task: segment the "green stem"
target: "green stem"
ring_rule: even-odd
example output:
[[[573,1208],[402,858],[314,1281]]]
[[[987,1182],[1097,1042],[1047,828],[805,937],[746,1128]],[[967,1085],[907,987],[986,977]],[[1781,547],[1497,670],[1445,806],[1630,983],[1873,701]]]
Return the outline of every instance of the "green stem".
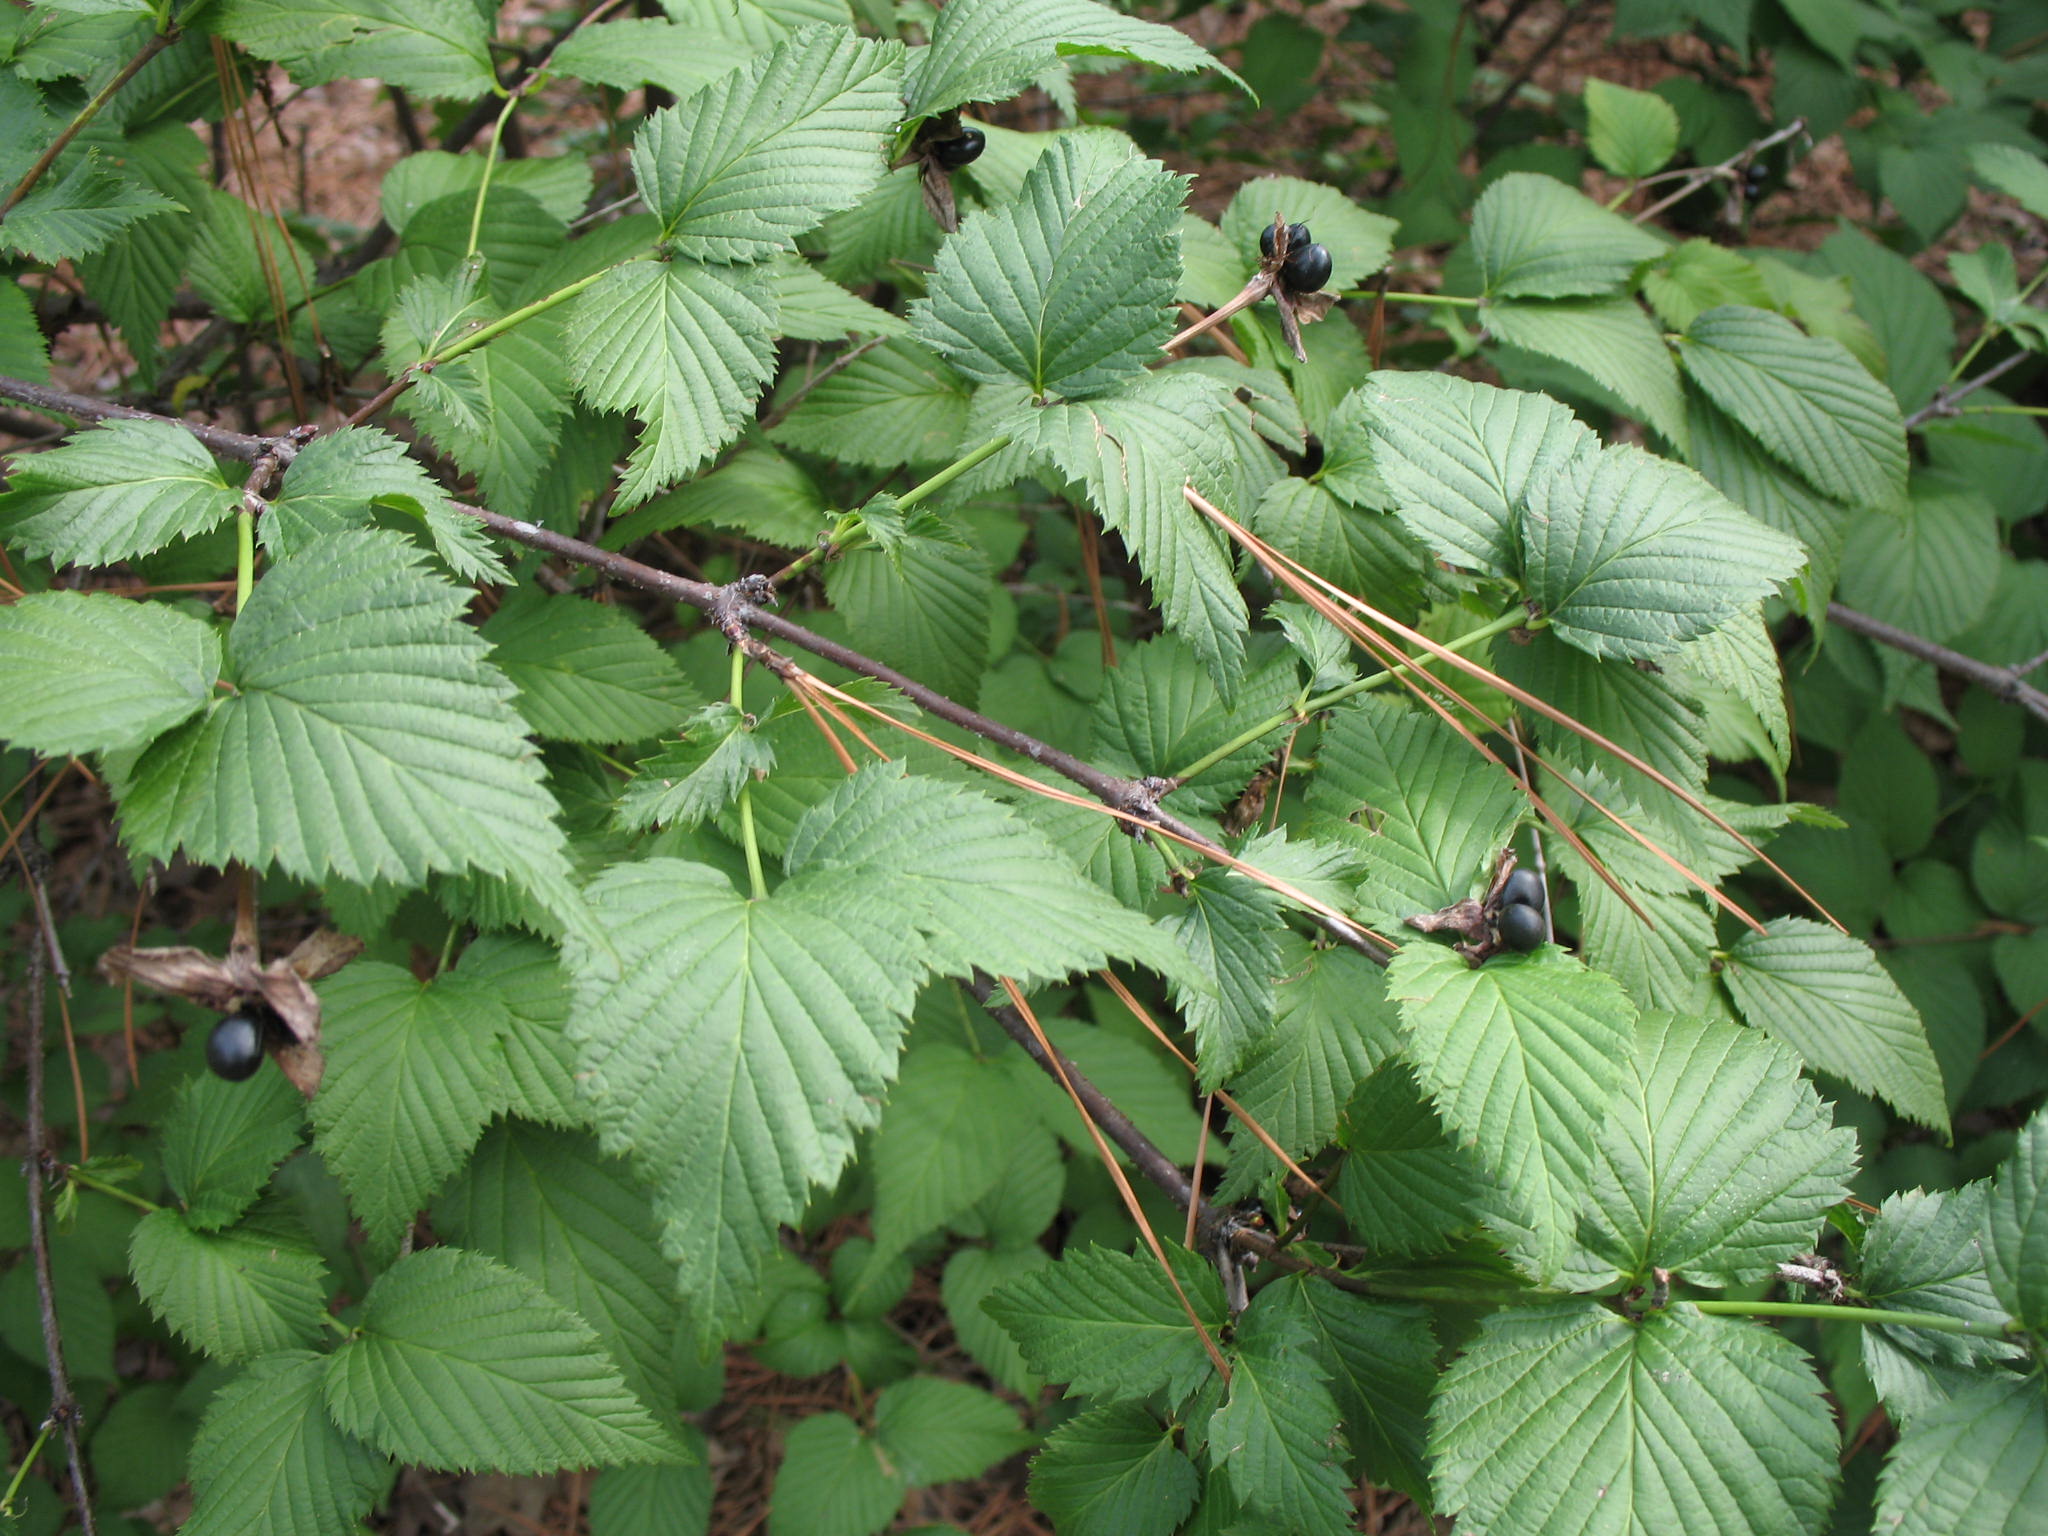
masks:
[[[481,223],[488,191],[499,153],[503,133],[510,116],[519,103],[520,95],[516,92],[509,95],[504,107],[494,124],[484,157],[482,177],[477,192],[465,254],[465,258],[475,255],[480,239]]]
[[[11,1518],[16,1514],[15,1500],[27,1475],[46,1443],[54,1427],[54,1420],[46,1420],[42,1425],[38,1434],[27,1450],[9,1482],[4,1494],[0,1494],[0,1518]]]
[[[1950,387],[1961,379],[1984,346],[2001,332],[2001,327],[1995,322],[1988,322],[1952,370],[1946,382]]]
[[[2004,414],[2030,416],[2048,416],[2048,406],[2006,405],[1984,405],[1960,408],[1960,414]]]
[[[1273,731],[1300,722],[1354,695],[1380,687],[1412,669],[1406,663],[1342,685],[1324,694],[1267,718],[1170,776],[1183,784]],[[1526,608],[1518,604],[1478,629],[1442,643],[1445,650],[1460,653],[1514,627],[1543,628],[1546,620],[1530,616]]]
[[[755,900],[765,899],[768,895],[751,802],[751,785],[741,788],[737,802],[740,818],[743,845],[750,881],[752,896]]]
[[[1004,435],[993,439],[942,469],[926,480],[904,492],[897,499],[899,506],[911,506],[942,489],[960,476],[1010,445],[1012,437]]]
[[[485,344],[527,320],[551,309],[584,291],[626,262],[622,262],[573,282],[455,340],[433,355],[413,365],[414,373],[451,361]],[[648,259],[643,256],[627,259],[633,261]]]
[[[240,614],[246,607],[252,593],[254,574],[254,532],[255,518],[252,510],[244,503],[237,512],[236,614]]]
[[[1381,298],[1390,303],[1417,303],[1450,307],[1476,309],[1482,306],[1480,299],[1433,293],[1398,291],[1390,291],[1380,294],[1368,288],[1345,294],[1346,299],[1364,299]]]
[[[2021,1332],[2017,1325],[1980,1323],[1938,1314],[1805,1302],[1721,1301],[1707,1300],[1688,1303],[1704,1314],[1730,1316],[1808,1318],[1827,1321],[1850,1322],[1865,1326],[1901,1326],[2011,1340]]]
[[[75,1167],[67,1170],[66,1177],[74,1184],[118,1200],[146,1214],[157,1212],[161,1207],[140,1196],[81,1172]]]

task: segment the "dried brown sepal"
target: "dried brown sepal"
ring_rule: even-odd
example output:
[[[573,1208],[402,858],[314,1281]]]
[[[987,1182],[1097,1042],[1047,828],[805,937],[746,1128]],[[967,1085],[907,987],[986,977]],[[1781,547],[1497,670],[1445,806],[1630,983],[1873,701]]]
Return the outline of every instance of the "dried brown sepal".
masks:
[[[155,991],[184,998],[224,1015],[250,1000],[261,1000],[279,1018],[294,1043],[275,1049],[280,1070],[309,1098],[318,1088],[325,1062],[320,1045],[321,1007],[311,983],[340,969],[363,948],[360,940],[322,928],[307,937],[290,954],[259,965],[253,950],[236,945],[224,959],[186,946],[135,948],[124,944],[111,947],[98,961],[99,974],[111,984],[129,980]]]

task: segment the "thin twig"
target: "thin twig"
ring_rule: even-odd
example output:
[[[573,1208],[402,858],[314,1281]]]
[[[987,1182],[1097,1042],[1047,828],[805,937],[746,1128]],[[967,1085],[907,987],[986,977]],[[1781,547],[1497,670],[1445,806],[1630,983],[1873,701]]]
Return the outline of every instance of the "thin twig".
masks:
[[[1677,189],[1635,215],[1633,222],[1640,224],[1687,197],[1712,180],[1732,178],[1737,168],[1751,162],[1759,153],[1806,132],[1804,118],[1796,118],[1783,128],[1750,143],[1724,161],[1687,172]]]
[[[26,1046],[28,1144],[23,1167],[28,1191],[31,1258],[51,1392],[50,1420],[58,1425],[65,1442],[74,1499],[81,1528],[89,1536],[98,1536],[78,1433],[80,1414],[64,1358],[49,1245],[48,1182],[53,1167],[46,1144],[44,1037],[48,951],[44,942],[30,945],[27,967],[26,1005],[29,1013]],[[16,848],[15,856],[41,917],[48,912],[35,866],[42,860],[41,844],[30,832]]]
[[[1833,601],[1827,611],[1830,622],[1875,641],[1933,664],[1939,669],[1975,684],[2005,702],[2016,704],[2043,721],[2048,721],[2048,694],[2022,680],[2024,669],[1990,664],[1965,655]]]
[[[1943,388],[1926,404],[1905,419],[1904,426],[1910,432],[1932,418],[1960,415],[1956,407],[1961,400],[1993,382],[2018,366],[2032,355],[2024,350],[2016,352],[1972,379]]]
[[[172,29],[152,35],[131,59],[99,92],[95,94],[43,152],[0,204],[0,220],[25,198],[73,140],[98,114],[112,97],[158,54],[176,40],[177,30]]]

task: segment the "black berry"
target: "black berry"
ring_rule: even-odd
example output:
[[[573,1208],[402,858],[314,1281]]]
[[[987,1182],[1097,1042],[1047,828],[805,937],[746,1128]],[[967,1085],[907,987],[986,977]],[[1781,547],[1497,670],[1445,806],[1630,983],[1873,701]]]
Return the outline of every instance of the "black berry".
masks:
[[[986,144],[985,135],[979,130],[967,128],[958,137],[934,142],[930,147],[932,155],[939,165],[948,170],[959,169],[973,162],[982,154]]]
[[[1512,903],[1503,908],[1497,920],[1498,930],[1503,941],[1511,948],[1524,952],[1533,950],[1545,942],[1547,935],[1547,925],[1541,908],[1520,903]]]
[[[1295,293],[1312,293],[1318,291],[1328,282],[1333,270],[1333,260],[1327,248],[1317,242],[1291,251],[1281,269],[1281,275],[1288,288]]]
[[[1547,896],[1543,880],[1534,870],[1523,868],[1511,873],[1503,888],[1502,899],[1504,903],[1526,905],[1541,911],[1546,906]]]
[[[213,1028],[207,1040],[205,1051],[208,1066],[217,1075],[226,1080],[238,1082],[248,1079],[258,1070],[264,1059],[264,1031],[262,1019],[252,1011],[246,1010],[223,1017]]]
[[[1290,252],[1300,251],[1309,245],[1312,237],[1308,226],[1304,223],[1295,223],[1288,227],[1288,244]],[[1263,258],[1272,258],[1276,247],[1274,226],[1268,224],[1262,228],[1259,238],[1260,253]]]

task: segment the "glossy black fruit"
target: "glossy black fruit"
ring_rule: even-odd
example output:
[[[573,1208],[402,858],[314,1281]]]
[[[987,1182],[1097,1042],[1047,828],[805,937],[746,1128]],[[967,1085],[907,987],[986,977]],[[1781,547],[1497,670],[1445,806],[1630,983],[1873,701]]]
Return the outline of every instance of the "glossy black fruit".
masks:
[[[1281,277],[1292,292],[1305,294],[1318,291],[1328,282],[1333,270],[1333,260],[1327,248],[1317,242],[1291,251],[1281,270]]]
[[[207,1040],[205,1051],[208,1066],[217,1075],[229,1081],[244,1081],[256,1072],[264,1060],[264,1031],[262,1019],[252,1011],[246,1010],[223,1017],[213,1028]]]
[[[1295,223],[1288,227],[1288,243],[1290,252],[1302,250],[1312,241],[1309,227],[1304,223]],[[1276,247],[1274,227],[1269,223],[1262,230],[1259,237],[1260,252],[1262,257],[1271,258]]]
[[[1503,941],[1511,948],[1524,952],[1533,950],[1546,941],[1547,925],[1542,910],[1538,907],[1514,902],[1503,908],[1497,921],[1498,930]]]
[[[930,146],[933,157],[939,165],[949,170],[962,168],[980,157],[986,146],[985,135],[979,130],[967,128],[956,138],[937,141]]]
[[[1530,906],[1540,910],[1546,905],[1547,896],[1543,879],[1533,869],[1519,868],[1510,874],[1502,892],[1502,901],[1506,904],[1518,904]]]

